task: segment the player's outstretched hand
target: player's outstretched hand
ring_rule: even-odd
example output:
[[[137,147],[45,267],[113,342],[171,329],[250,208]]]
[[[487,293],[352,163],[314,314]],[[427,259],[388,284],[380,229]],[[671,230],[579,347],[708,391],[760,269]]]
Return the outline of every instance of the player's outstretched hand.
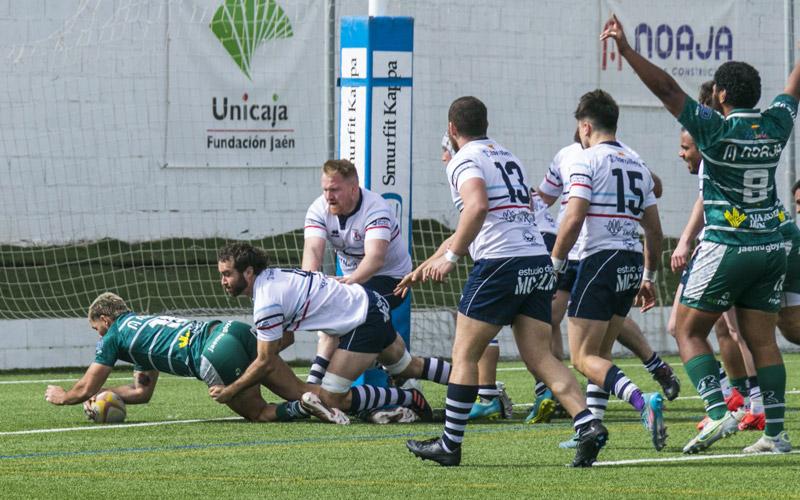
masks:
[[[625,49],[629,48],[629,46],[622,26],[615,14],[612,14],[608,21],[606,23],[603,31],[600,36],[600,41],[605,40],[610,38],[616,41],[620,54]]]
[[[689,245],[681,241],[679,241],[671,256],[670,263],[672,272],[678,272],[683,270],[687,265],[690,255],[690,250]]]
[[[405,298],[411,287],[422,280],[423,270],[422,272],[423,266],[420,267],[405,275],[393,290],[393,294],[400,297]]]
[[[449,273],[455,268],[455,264],[449,261],[442,255],[431,262],[429,266],[425,270],[423,277],[423,280],[432,279],[439,282],[443,282]]]
[[[224,385],[215,385],[210,387],[209,388],[209,396],[217,402],[223,404],[228,403],[232,398],[226,393]]]
[[[642,281],[639,291],[636,296],[633,304],[640,307],[641,312],[645,312],[656,306],[655,289],[653,283],[649,281]]]
[[[66,392],[62,387],[53,385],[48,385],[46,389],[45,396],[45,400],[55,405],[59,405],[63,404],[64,399]]]

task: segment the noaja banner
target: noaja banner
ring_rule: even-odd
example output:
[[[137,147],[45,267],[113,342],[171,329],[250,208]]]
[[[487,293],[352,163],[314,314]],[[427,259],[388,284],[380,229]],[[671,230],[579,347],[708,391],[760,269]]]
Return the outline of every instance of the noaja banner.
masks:
[[[325,156],[324,112],[325,108],[324,69],[324,3],[312,0],[194,0],[170,8],[169,23],[167,131],[165,145],[165,167],[277,167],[318,165]]]

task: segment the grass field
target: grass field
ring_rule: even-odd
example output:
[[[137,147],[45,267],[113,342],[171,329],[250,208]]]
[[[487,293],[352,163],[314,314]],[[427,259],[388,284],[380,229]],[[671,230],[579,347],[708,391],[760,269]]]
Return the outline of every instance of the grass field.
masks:
[[[559,449],[556,444],[572,435],[568,420],[532,426],[521,423],[532,400],[532,380],[519,363],[502,363],[498,374],[517,405],[513,421],[475,422],[468,427],[462,463],[460,468],[443,468],[430,462],[421,462],[406,451],[404,441],[412,437],[431,437],[440,434],[441,424],[374,425],[356,422],[349,426],[336,426],[307,421],[279,424],[250,424],[234,418],[227,408],[208,399],[203,382],[162,375],[149,405],[130,406],[125,424],[104,426],[87,423],[80,407],[53,407],[43,400],[47,381],[70,387],[81,371],[0,374],[0,498],[383,498],[656,498],[671,497],[800,498],[797,475],[800,470],[800,454],[748,457],[740,455],[741,448],[757,440],[759,432],[740,433],[713,446],[706,454],[688,458],[681,453],[682,446],[692,437],[703,408],[678,365],[683,384],[682,397],[667,406],[668,448],[656,453],[632,409],[612,399],[605,419],[612,438],[592,470],[576,470],[565,467],[574,453]],[[797,440],[800,423],[800,354],[786,355],[788,374],[787,427]],[[657,388],[637,360],[625,359],[618,364],[647,391]],[[426,382],[425,391],[435,409],[443,406],[444,388]],[[131,371],[115,370],[109,385],[127,384]]]

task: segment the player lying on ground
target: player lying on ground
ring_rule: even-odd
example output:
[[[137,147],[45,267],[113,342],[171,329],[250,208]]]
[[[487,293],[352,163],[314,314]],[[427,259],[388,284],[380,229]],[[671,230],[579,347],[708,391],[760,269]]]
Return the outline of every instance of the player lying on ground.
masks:
[[[759,73],[747,63],[733,61],[722,64],[715,72],[713,98],[720,103],[722,113],[699,104],[686,94],[672,77],[634,51],[628,43],[621,22],[613,15],[606,24],[600,39],[614,38],[621,55],[645,84],[690,133],[703,156],[705,175],[703,202],[706,229],[703,244],[690,270],[677,313],[676,335],[680,353],[688,374],[705,404],[710,423],[683,448],[685,453],[696,453],[738,430],[736,419],[727,409],[720,388],[717,364],[707,339],[710,330],[723,311],[735,305],[741,332],[754,357],[762,393],[770,396],[765,408],[766,424],[764,435],[744,452],[789,452],[792,446],[784,427],[786,371],[774,334],[787,266],[785,246],[779,227],[785,216],[776,194],[775,173],[783,147],[790,138],[800,96],[800,66],[796,66],[789,77],[783,94],[778,95],[764,112],[752,108],[760,100],[761,86]]]
[[[102,293],[90,306],[88,315],[90,326],[102,337],[97,345],[95,359],[81,379],[69,391],[54,385],[48,385],[45,396],[47,401],[56,405],[73,405],[88,401],[100,391],[109,390],[119,395],[126,404],[144,404],[151,400],[160,372],[203,380],[209,386],[233,383],[256,357],[256,338],[249,325],[234,321],[223,322],[219,320],[195,321],[167,316],[138,315],[132,312],[121,297],[112,293]],[[303,393],[314,389],[296,377],[289,367],[284,364],[265,374],[227,403],[233,411],[249,420],[264,422],[289,420],[309,415],[297,402]],[[118,359],[134,365],[133,384],[107,388],[102,388]],[[267,404],[260,394],[259,383],[279,396],[291,401],[279,405]],[[293,342],[291,335],[280,338],[280,349],[285,348]]]
[[[422,378],[444,384],[448,380],[442,375],[450,372],[448,363],[438,359],[413,356],[406,350],[405,343],[392,327],[388,302],[380,295],[357,284],[344,284],[321,273],[268,267],[267,254],[247,243],[239,242],[227,245],[218,251],[218,267],[223,288],[233,297],[244,296],[253,298],[254,322],[257,332],[257,357],[240,378],[231,384],[211,387],[210,393],[217,402],[226,402],[273,370],[286,365],[278,355],[283,334],[297,330],[321,330],[340,339],[319,389],[319,397],[310,391],[302,396],[303,405],[322,420],[343,424],[349,423],[349,419],[341,410],[357,413],[390,405],[409,407],[423,420],[432,420],[432,410],[419,391],[377,387],[366,385],[352,387],[353,381],[378,360],[390,375],[408,378]],[[442,370],[429,369],[434,365],[441,366]]]

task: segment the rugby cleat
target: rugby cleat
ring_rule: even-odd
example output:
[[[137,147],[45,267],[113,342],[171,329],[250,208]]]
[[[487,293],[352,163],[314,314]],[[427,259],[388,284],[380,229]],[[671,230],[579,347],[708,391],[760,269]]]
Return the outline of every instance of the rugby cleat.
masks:
[[[641,413],[641,417],[643,425],[649,432],[656,451],[662,450],[666,444],[667,434],[663,416],[663,399],[660,393],[648,393],[643,395],[645,405]]]
[[[410,409],[414,411],[422,422],[433,422],[433,412],[431,407],[421,392],[416,389],[410,389],[412,399]]]
[[[746,414],[746,410],[744,404],[744,400],[740,393],[735,388],[729,397],[724,399],[729,410],[733,415],[735,419],[740,423]],[[696,426],[698,431],[701,431],[707,423],[712,420],[706,415]]]
[[[683,448],[683,452],[689,454],[697,453],[708,448],[714,443],[719,440],[734,434],[738,431],[738,422],[736,418],[732,413],[727,411],[721,420],[710,420],[704,427],[702,431]]]
[[[440,438],[435,438],[424,441],[408,440],[406,444],[410,452],[423,460],[431,460],[436,462],[443,466],[459,466],[461,459],[461,447],[451,453],[444,448]]]
[[[511,419],[513,416],[513,403],[510,397],[506,391],[505,386],[503,382],[497,382],[496,385],[500,392],[498,398],[500,402],[502,408],[502,412],[501,416],[505,419]]]
[[[762,453],[786,453],[791,452],[792,448],[787,431],[782,431],[778,436],[772,437],[762,435],[758,441],[752,445],[744,448],[743,452],[747,454]]]
[[[364,419],[368,422],[378,424],[401,423],[412,423],[419,420],[419,416],[410,408],[399,406],[388,408],[381,408],[373,410],[367,413]]]
[[[553,394],[548,388],[543,394],[537,396],[531,409],[528,415],[525,419],[525,423],[532,424],[549,422],[556,410],[556,403],[553,398]]]
[[[486,402],[479,397],[473,405],[469,414],[468,419],[471,420],[482,418],[493,419],[499,418],[503,413],[503,408],[499,397],[496,397]]]
[[[680,381],[674,373],[671,367],[667,363],[662,363],[660,367],[656,369],[652,375],[653,379],[658,382],[662,389],[662,391],[667,400],[672,401],[678,397],[680,390]]]
[[[744,398],[740,392],[736,388],[732,388],[731,394],[725,398],[725,402],[729,411],[734,412],[743,406],[745,402]]]
[[[580,435],[576,432],[570,439],[560,442],[558,446],[563,449],[573,449],[577,447],[579,442]]]
[[[305,392],[301,398],[301,406],[308,412],[316,417],[323,422],[341,425],[346,425],[350,423],[348,416],[340,410],[336,408],[332,408],[327,405],[315,394],[311,392]]]
[[[739,422],[738,427],[739,431],[756,430],[763,431],[765,428],[765,413],[753,414],[748,410]]]
[[[576,453],[575,457],[571,465],[573,467],[591,467],[596,460],[598,453],[605,445],[608,440],[608,432],[600,420],[595,419],[590,422],[580,434],[578,438]]]

